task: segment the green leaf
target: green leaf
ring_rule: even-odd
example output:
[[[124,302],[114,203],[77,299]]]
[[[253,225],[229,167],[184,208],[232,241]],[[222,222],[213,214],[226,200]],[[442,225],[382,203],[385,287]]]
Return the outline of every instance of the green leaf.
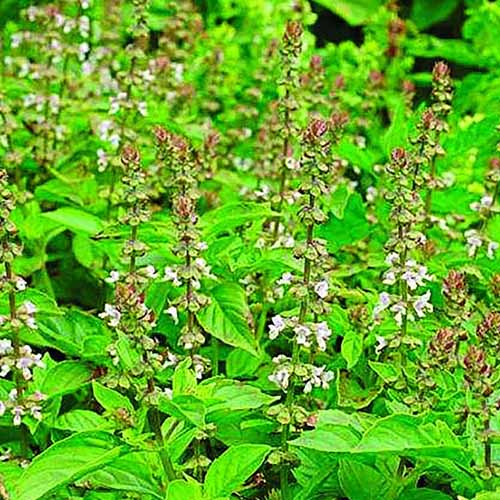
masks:
[[[76,409],[63,414],[58,417],[53,426],[55,429],[69,430],[75,432],[81,432],[95,430],[104,430],[113,428],[113,423],[104,417],[90,410]]]
[[[339,219],[343,219],[345,209],[347,205],[349,199],[352,193],[349,189],[347,185],[343,183],[332,193],[331,198],[329,202],[329,208],[333,215]]]
[[[400,374],[400,370],[393,364],[377,362],[373,361],[369,361],[368,363],[371,369],[381,377],[384,382],[389,383],[395,382],[399,378]]]
[[[160,410],[178,419],[191,423],[200,428],[205,425],[206,408],[202,400],[190,395],[173,396],[172,400],[165,398],[161,398],[159,405]]]
[[[210,211],[203,215],[200,221],[201,226],[203,230],[204,237],[209,240],[224,232],[230,232],[239,227],[252,222],[260,221],[264,222],[268,218],[279,215],[278,213],[272,211],[267,204],[251,202],[237,203],[227,204],[215,210]]]
[[[325,424],[311,431],[303,432],[301,436],[291,442],[292,445],[302,448],[307,448],[330,453],[348,453],[356,447],[360,440],[359,434],[349,427],[344,425],[333,425]]]
[[[230,411],[249,410],[258,408],[262,406],[271,404],[279,398],[267,395],[257,388],[249,385],[228,380],[217,380],[212,384],[206,385],[199,388],[208,392],[206,395],[209,404],[208,409],[210,413],[221,411]]]
[[[232,283],[226,283],[217,286],[211,290],[211,301],[209,305],[198,312],[197,315],[198,320],[203,328],[212,335],[225,343],[245,350],[251,354],[256,355],[258,347],[250,329],[249,324],[250,312],[247,304],[245,292],[239,285]]]
[[[132,413],[133,413],[134,409],[129,399],[118,392],[103,385],[98,382],[93,381],[92,385],[95,398],[102,407],[106,410],[113,412],[119,409],[125,409]]]
[[[178,364],[175,370],[172,381],[173,387],[173,395],[177,396],[189,394],[194,394],[197,384],[196,378],[194,373],[191,367],[191,358],[186,358],[185,360]]]
[[[452,500],[452,497],[442,492],[435,490],[427,488],[415,488],[404,491],[398,498],[398,500]],[[500,495],[497,499],[500,500]],[[486,498],[483,500],[487,500]]]
[[[458,439],[443,422],[437,421],[436,423],[422,424],[418,417],[401,414],[396,414],[379,420],[364,435],[358,447],[354,451],[358,453],[391,453],[403,456],[431,456],[454,459],[458,461],[466,461],[464,450]]]
[[[88,473],[98,469],[111,462],[127,451],[128,447],[112,435],[104,432],[95,431],[77,434],[56,443],[36,457],[20,478],[16,490],[16,500],[35,500],[47,498],[49,493],[62,486],[72,483]]]
[[[357,363],[363,351],[363,340],[361,335],[357,332],[350,330],[346,334],[343,338],[341,347],[341,351],[342,357],[346,360],[348,369],[353,368]]]
[[[175,480],[169,483],[167,493],[167,500],[202,500],[203,498],[202,489],[199,483],[192,479],[187,480]]]
[[[92,374],[92,370],[88,366],[81,362],[77,361],[64,361],[59,363],[47,370],[46,375],[41,387],[41,392],[49,397],[58,396],[74,392],[90,382]]]
[[[431,0],[414,0],[412,4],[411,18],[415,23],[419,30],[423,30],[447,18],[455,9],[461,0],[441,0],[438,2]]]
[[[352,244],[364,238],[369,235],[370,226],[366,218],[366,211],[360,193],[354,193],[349,199],[344,212],[344,216],[342,220],[332,215],[327,223],[319,227],[317,232],[319,236],[327,240],[328,244],[328,248],[331,252],[335,252],[344,246]]]
[[[246,482],[246,480],[257,471],[264,461],[271,449],[270,445],[244,444],[229,448],[212,463],[208,470],[205,481],[205,493],[209,499],[216,499],[219,497],[226,497],[230,495]]]
[[[65,207],[52,211],[43,213],[43,216],[51,220],[59,223],[68,229],[75,233],[82,233],[90,235],[94,235],[100,232],[104,229],[104,223],[97,217],[85,211],[69,207]]]
[[[348,22],[350,25],[355,26],[366,24],[370,18],[376,13],[378,8],[383,4],[383,0],[315,0],[315,2],[327,8]]]
[[[390,483],[386,477],[374,468],[359,462],[351,460],[340,460],[338,475],[340,484],[345,495],[351,500],[376,500],[390,498],[387,494],[390,487]]]
[[[251,377],[257,370],[262,363],[262,360],[241,349],[233,349],[229,354],[226,361],[226,368],[227,376],[231,378],[246,377]]]
[[[150,495],[156,498],[164,498],[158,482],[153,476],[152,468],[148,460],[148,453],[142,452],[130,453],[118,458],[104,467],[83,477],[82,482],[88,481],[95,489],[100,488],[109,489],[139,493],[143,495]]]
[[[387,157],[390,158],[392,150],[397,147],[403,147],[407,144],[408,130],[408,122],[406,114],[406,106],[403,99],[398,99],[395,104],[391,119],[391,124],[383,136],[383,147]]]

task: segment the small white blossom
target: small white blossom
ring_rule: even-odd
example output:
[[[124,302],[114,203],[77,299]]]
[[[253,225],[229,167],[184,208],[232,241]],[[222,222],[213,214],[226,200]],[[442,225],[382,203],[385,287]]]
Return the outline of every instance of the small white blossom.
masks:
[[[386,256],[385,263],[392,266],[398,262],[400,258],[399,254],[395,252],[391,252]]]
[[[379,301],[374,308],[373,312],[373,316],[376,320],[379,317],[381,312],[389,307],[391,303],[391,299],[390,295],[386,292],[383,292],[379,294]]]
[[[26,290],[27,283],[26,282],[22,277],[17,277],[15,281],[15,286],[18,291],[22,291]]]
[[[158,277],[158,274],[154,266],[152,265],[147,265],[144,269],[144,273],[146,277],[150,279],[154,279]]]
[[[323,389],[328,389],[330,381],[332,381],[334,377],[334,373],[326,370],[326,365],[321,367],[313,367],[312,372],[310,377],[307,381],[304,388],[304,392],[307,393],[311,392],[314,387],[319,387]]]
[[[272,323],[269,327],[269,337],[272,341],[273,340],[278,337],[278,336],[286,327],[286,321],[279,315],[277,315],[272,318]]]
[[[377,346],[376,344],[375,350],[376,354],[380,354],[380,353],[388,344],[387,340],[382,336],[378,335],[380,336],[376,336]]]
[[[468,253],[469,257],[473,257],[476,253],[478,248],[483,244],[482,238],[476,230],[469,230],[465,232],[466,241],[468,249]]]
[[[140,114],[145,117],[149,115],[148,114],[147,103],[144,101],[142,101],[137,104],[137,109],[139,113]]]
[[[278,385],[281,389],[285,390],[288,388],[290,379],[290,370],[284,366],[279,368],[268,377],[270,381]]]
[[[165,312],[171,316],[175,324],[178,324],[178,312],[176,307],[172,306],[168,307]]]
[[[10,339],[0,339],[0,355],[4,355],[12,353],[13,351],[12,343]]]
[[[290,272],[287,272],[283,273],[279,280],[277,282],[278,285],[288,285],[292,283],[293,278],[293,274]]]
[[[167,281],[172,281],[173,285],[177,287],[182,285],[182,283],[179,278],[177,272],[175,271],[170,267],[166,267],[164,271],[164,280]]]
[[[102,311],[99,315],[100,318],[108,320],[108,325],[114,328],[118,326],[121,318],[121,314],[119,310],[114,306],[110,304],[105,304],[103,313]]]
[[[378,191],[375,187],[371,186],[367,188],[366,193],[366,199],[368,203],[373,203],[375,200],[378,194]]]
[[[315,326],[316,339],[318,347],[321,351],[325,351],[327,346],[326,342],[327,342],[330,337],[332,333],[326,322],[320,322]]]
[[[306,347],[310,346],[310,342],[309,338],[312,334],[311,330],[306,326],[304,325],[298,325],[294,328],[294,332],[296,336],[296,340],[297,344],[302,345]]]
[[[430,289],[426,293],[420,296],[414,301],[413,306],[416,313],[419,318],[424,318],[426,311],[431,312],[433,311],[433,305],[429,302],[431,295]]]
[[[321,280],[321,281],[315,284],[314,289],[315,293],[321,298],[323,299],[327,297],[329,289],[329,285],[328,281],[324,280]]]
[[[499,244],[497,242],[493,241],[490,241],[487,248],[487,257],[491,259],[494,259],[496,250],[499,248]]]
[[[120,272],[115,270],[112,270],[110,273],[109,277],[105,278],[105,282],[112,284],[118,282],[120,278]]]
[[[404,303],[402,302],[397,302],[397,303],[393,305],[390,309],[394,314],[394,318],[396,322],[399,326],[401,326],[403,322],[403,317],[405,316],[406,312],[406,307]]]

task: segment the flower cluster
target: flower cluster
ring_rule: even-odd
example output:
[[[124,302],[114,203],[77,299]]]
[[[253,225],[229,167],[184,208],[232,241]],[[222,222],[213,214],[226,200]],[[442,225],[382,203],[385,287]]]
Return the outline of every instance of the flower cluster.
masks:
[[[121,217],[121,222],[130,228],[130,236],[125,242],[122,249],[122,257],[127,266],[125,271],[112,270],[106,281],[114,286],[114,304],[106,303],[103,311],[99,316],[116,332],[116,337],[109,350],[115,370],[109,372],[106,378],[106,383],[111,386],[119,386],[123,388],[135,387],[138,393],[144,392],[148,382],[163,365],[163,356],[158,352],[157,341],[150,335],[156,324],[155,314],[146,304],[145,300],[147,287],[159,275],[152,265],[140,266],[138,260],[145,254],[147,247],[139,238],[138,230],[141,224],[149,220],[149,201],[145,174],[142,168],[139,151],[133,146],[128,145],[123,148],[121,158],[123,169],[122,183],[123,187],[123,198],[126,210]],[[137,355],[137,359],[132,362],[123,353],[123,345],[128,345]]]
[[[484,249],[487,257],[493,260],[500,244],[489,236],[487,232],[488,222],[498,209],[496,207],[498,200],[500,188],[500,158],[491,159],[488,171],[486,175],[486,189],[490,190],[491,194],[485,194],[481,197],[480,201],[471,203],[470,208],[479,215],[479,224],[477,228],[473,228],[466,230],[464,234],[469,256],[473,257],[477,256],[480,249]]]
[[[197,202],[199,198],[198,185],[199,166],[195,152],[185,138],[170,133],[158,126],[155,130],[159,159],[164,162],[164,167],[168,176],[167,187],[171,194],[177,234],[177,243],[171,250],[180,261],[178,265],[166,267],[164,271],[164,280],[170,282],[177,288],[182,288],[183,292],[170,302],[166,312],[171,316],[175,323],[179,323],[179,312],[181,311],[187,315],[186,322],[182,325],[179,344],[191,354],[196,373],[200,378],[208,363],[197,354],[199,347],[205,343],[205,336],[202,328],[196,318],[196,313],[208,304],[208,297],[200,292],[203,279],[214,279],[210,267],[202,256],[203,252],[208,248],[206,243],[202,241],[198,227]]]
[[[14,387],[10,392],[8,400],[0,401],[0,412],[1,416],[8,410],[13,416],[13,423],[17,426],[21,424],[25,416],[31,416],[39,421],[42,417],[40,401],[46,398],[40,393],[30,391],[29,383],[33,377],[33,369],[38,368],[43,369],[42,355],[33,351],[30,345],[22,344],[20,338],[20,333],[22,329],[37,330],[37,324],[35,316],[37,308],[30,300],[19,301],[19,294],[25,291],[27,287],[27,283],[22,277],[15,274],[12,266],[14,258],[22,254],[22,249],[16,238],[17,229],[11,220],[11,214],[15,207],[15,198],[9,187],[8,178],[6,170],[0,170],[0,262],[4,267],[4,272],[0,277],[0,291],[5,292],[8,297],[9,309],[9,316],[0,316],[0,377],[13,379]]]
[[[386,264],[390,267],[384,275],[383,282],[395,289],[393,293],[383,292],[379,294],[379,301],[375,307],[373,313],[375,319],[379,319],[382,312],[387,310],[391,312],[400,329],[402,339],[407,335],[407,323],[423,317],[434,309],[430,301],[431,295],[429,290],[422,294],[419,289],[425,286],[432,278],[426,267],[413,258],[413,254],[426,240],[425,236],[417,229],[424,219],[423,202],[418,189],[419,183],[417,172],[419,167],[412,154],[401,148],[395,148],[392,153],[390,165],[386,168],[392,182],[392,189],[387,191],[386,198],[391,204],[391,220],[393,227],[391,236],[386,244],[387,255]]]

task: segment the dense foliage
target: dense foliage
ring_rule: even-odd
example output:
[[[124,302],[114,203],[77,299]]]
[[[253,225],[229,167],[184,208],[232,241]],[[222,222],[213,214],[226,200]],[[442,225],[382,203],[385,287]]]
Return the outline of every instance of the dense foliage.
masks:
[[[451,15],[460,2],[415,0],[409,12],[399,10],[396,2],[275,0],[201,2],[154,0],[61,0],[29,7],[6,22],[2,38],[0,114],[0,498],[16,500],[157,500],[310,500],[314,499],[393,500],[500,499],[500,210],[500,3],[483,0],[467,0],[461,39],[441,38],[421,32]],[[363,42],[319,43],[314,34],[319,4],[363,32]]]

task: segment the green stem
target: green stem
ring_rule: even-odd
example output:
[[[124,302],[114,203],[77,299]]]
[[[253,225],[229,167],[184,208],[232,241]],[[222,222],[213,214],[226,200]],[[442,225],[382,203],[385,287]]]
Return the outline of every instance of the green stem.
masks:
[[[14,357],[17,361],[21,358],[19,329],[17,325],[17,308],[15,291],[12,285],[13,277],[14,277],[12,267],[10,262],[5,262],[6,279],[11,286],[9,286],[8,298],[10,319],[13,325],[12,330],[12,341]],[[14,378],[17,394],[17,400],[21,402],[25,388],[25,383],[22,374],[18,368],[14,365]],[[22,423],[20,427],[21,443],[21,457],[27,458],[29,449],[28,440],[28,428]]]
[[[304,259],[303,285],[307,291],[301,302],[298,323],[302,324],[306,318],[309,300],[309,289],[311,273],[311,260],[306,257]],[[290,466],[285,463],[280,470],[280,485],[282,500],[290,500],[289,473]],[[285,401],[285,406],[290,416],[293,405],[295,393],[296,379],[294,374],[292,374]],[[282,429],[281,440],[281,448],[283,453],[288,452],[288,440],[290,432],[290,424],[285,424]],[[299,362],[300,348],[296,341],[294,343],[292,357],[292,368]],[[312,223],[307,226],[307,248],[312,244],[313,240],[314,224]],[[309,209],[311,213],[315,204],[315,198],[311,193],[309,196]]]
[[[132,251],[130,257],[129,270],[130,274],[131,274],[135,273],[136,269],[136,256],[135,251]],[[138,230],[138,226],[134,224],[131,228],[131,239],[133,245],[137,239]]]
[[[217,338],[212,336],[211,338],[212,348],[212,375],[214,376],[218,376],[219,372],[219,343]]]
[[[170,482],[176,479],[176,473],[171,460],[165,448],[165,444],[162,433],[161,428],[160,414],[157,408],[151,408],[149,414],[149,421],[159,448],[159,454],[166,477],[169,483]]]

